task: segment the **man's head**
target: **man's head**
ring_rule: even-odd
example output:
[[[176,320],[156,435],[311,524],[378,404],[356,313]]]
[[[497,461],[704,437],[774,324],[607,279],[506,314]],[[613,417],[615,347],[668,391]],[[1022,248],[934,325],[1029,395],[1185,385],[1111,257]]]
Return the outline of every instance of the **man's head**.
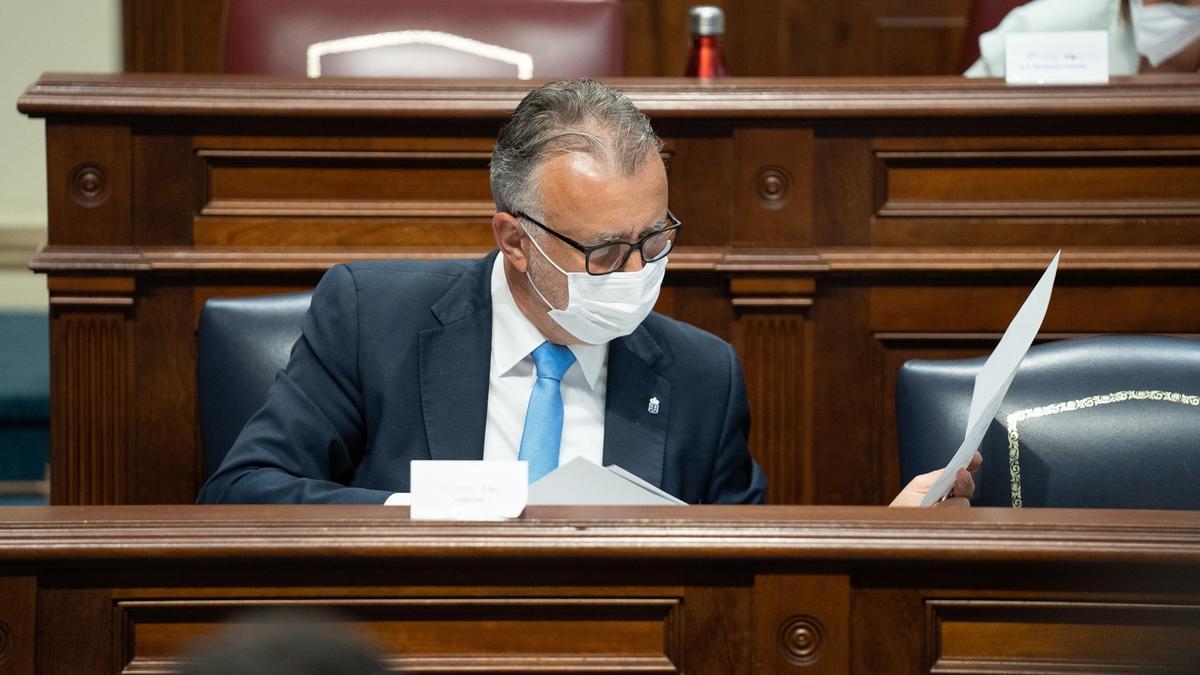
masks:
[[[581,341],[549,317],[547,311],[568,307],[567,273],[586,272],[585,254],[563,239],[568,239],[586,248],[612,242],[637,243],[647,235],[672,225],[667,216],[667,179],[659,152],[663,146],[644,115],[621,93],[592,80],[559,81],[538,88],[525,97],[501,131],[493,153],[491,183],[497,212],[492,221],[495,238],[505,260],[506,277],[519,307],[548,339],[563,344]],[[643,268],[643,259],[635,250],[616,271],[637,272]],[[593,253],[591,270],[596,273],[598,257]]]

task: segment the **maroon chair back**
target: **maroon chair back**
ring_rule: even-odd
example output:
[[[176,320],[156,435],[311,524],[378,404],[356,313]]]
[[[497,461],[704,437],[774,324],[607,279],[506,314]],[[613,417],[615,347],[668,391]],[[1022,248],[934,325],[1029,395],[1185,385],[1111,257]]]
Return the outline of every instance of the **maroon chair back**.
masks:
[[[1030,0],[972,0],[967,25],[963,41],[960,60],[960,72],[966,70],[980,57],[979,38],[982,34],[994,29],[1010,11],[1026,3]]]
[[[620,76],[624,71],[623,14],[620,0],[227,0],[225,71],[231,73],[326,76],[525,78],[598,77]]]

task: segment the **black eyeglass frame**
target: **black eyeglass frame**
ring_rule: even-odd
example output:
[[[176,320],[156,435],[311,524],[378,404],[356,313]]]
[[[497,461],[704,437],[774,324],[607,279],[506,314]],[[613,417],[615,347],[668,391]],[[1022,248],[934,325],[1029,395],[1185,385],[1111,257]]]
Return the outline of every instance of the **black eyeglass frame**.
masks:
[[[666,213],[667,218],[671,225],[647,234],[635,243],[621,241],[604,243],[591,246],[586,246],[558,232],[521,210],[512,214],[518,217],[526,219],[577,250],[585,254],[585,271],[591,276],[604,276],[623,269],[633,251],[637,250],[644,263],[654,262],[667,256],[674,248],[675,239],[671,240],[671,246],[660,255],[647,260],[643,247],[644,243],[651,238],[670,231],[679,231],[682,225],[681,221],[668,209]],[[623,245],[628,247],[618,264],[608,271],[597,273],[591,271],[590,259],[592,252],[615,245]]]

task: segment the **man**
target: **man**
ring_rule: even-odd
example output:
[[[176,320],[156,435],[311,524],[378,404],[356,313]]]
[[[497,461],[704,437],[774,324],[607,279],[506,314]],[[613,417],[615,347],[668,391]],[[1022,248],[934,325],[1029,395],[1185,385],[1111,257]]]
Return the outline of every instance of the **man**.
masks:
[[[698,329],[651,312],[681,225],[669,210],[661,143],[640,111],[620,93],[591,80],[549,83],[526,96],[499,134],[490,170],[496,210],[492,226],[498,250],[480,261],[398,261],[358,263],[334,267],[318,285],[288,365],[271,388],[266,406],[249,421],[225,460],[201,491],[199,502],[270,503],[391,503],[408,489],[411,459],[527,460],[532,481],[576,457],[622,467],[689,503],[761,503],[767,480],[746,451],[749,420],[739,359],[727,343]]]

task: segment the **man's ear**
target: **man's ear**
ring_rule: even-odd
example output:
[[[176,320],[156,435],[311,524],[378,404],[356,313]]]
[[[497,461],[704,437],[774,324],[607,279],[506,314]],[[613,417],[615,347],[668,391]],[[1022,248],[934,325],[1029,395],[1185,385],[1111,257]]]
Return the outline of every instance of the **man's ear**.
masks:
[[[498,212],[493,216],[492,225],[493,232],[497,246],[517,273],[522,273],[526,271],[528,258],[520,243],[525,238],[522,226],[513,215],[503,212]]]

